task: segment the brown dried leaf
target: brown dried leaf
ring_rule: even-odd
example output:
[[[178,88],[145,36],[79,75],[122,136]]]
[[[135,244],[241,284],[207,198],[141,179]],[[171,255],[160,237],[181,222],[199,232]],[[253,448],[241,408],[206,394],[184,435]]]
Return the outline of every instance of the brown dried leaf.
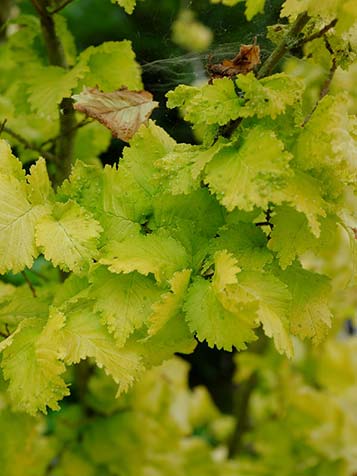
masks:
[[[125,88],[113,92],[105,93],[100,91],[96,88],[84,88],[80,94],[71,96],[75,100],[74,109],[83,113],[97,120],[112,131],[113,136],[127,142],[130,140],[142,124],[148,120],[154,108],[158,106],[157,102],[153,100],[152,94],[146,91],[131,91]]]
[[[260,47],[256,43],[249,45],[242,45],[238,54],[230,60],[225,59],[221,63],[213,64],[208,64],[207,68],[210,75],[211,80],[216,78],[229,77],[231,78],[239,74],[246,74],[253,70],[260,62]]]

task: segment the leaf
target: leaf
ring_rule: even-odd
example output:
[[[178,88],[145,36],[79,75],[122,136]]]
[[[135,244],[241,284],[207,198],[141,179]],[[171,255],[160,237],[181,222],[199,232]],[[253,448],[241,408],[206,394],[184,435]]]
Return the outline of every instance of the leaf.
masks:
[[[230,211],[237,207],[250,212],[254,207],[267,208],[269,202],[274,201],[275,194],[281,189],[290,173],[289,168],[290,154],[284,150],[284,145],[273,132],[257,126],[249,131],[240,147],[233,146],[225,148],[216,154],[206,168],[206,176],[204,180],[209,186],[210,190],[217,195],[218,200]]]
[[[312,232],[318,238],[320,234],[320,217],[326,217],[326,210],[328,206],[327,202],[322,197],[321,188],[321,183],[313,176],[295,169],[294,174],[287,178],[286,184],[281,193],[279,202],[284,201],[296,208],[297,211],[305,214]]]
[[[98,122],[93,122],[83,127],[79,128],[76,134],[75,139],[74,151],[73,154],[76,158],[75,165],[79,161],[81,161],[88,165],[92,165],[97,166],[101,164],[99,156],[107,150],[110,144],[111,138],[111,134],[109,130]]]
[[[7,295],[2,297],[0,304],[0,323],[15,327],[22,321],[31,318],[45,318],[48,313],[48,303],[45,299],[41,299],[39,296],[34,297],[31,291],[27,285],[22,286],[10,287],[11,291]]]
[[[1,343],[0,348],[3,352],[3,356],[1,364],[5,379],[10,380],[8,391],[14,406],[31,414],[35,414],[38,409],[46,414],[46,406],[54,410],[60,409],[57,402],[70,393],[61,376],[65,370],[64,364],[59,360],[62,356],[60,335],[64,322],[63,317],[59,315],[47,322],[38,318],[29,318],[21,322],[15,333]]]
[[[346,183],[355,183],[357,179],[356,168],[357,162],[355,158],[357,153],[357,149],[356,140],[353,133],[353,128],[351,118],[348,113],[348,97],[342,93],[336,96],[327,95],[320,101],[309,121],[305,125],[298,137],[295,147],[295,154],[296,160],[302,170],[307,171],[314,169],[327,168],[336,176],[336,180]]]
[[[46,165],[46,161],[41,157],[35,164],[30,167],[30,175],[26,177],[29,185],[28,197],[32,204],[42,204],[46,203],[49,199],[53,197],[53,192],[50,181],[48,175]]]
[[[236,95],[233,82],[230,78],[213,79],[212,84],[205,85],[200,88],[181,85],[166,94],[168,99],[167,108],[182,107],[183,111],[183,116],[185,120],[191,122],[195,125],[202,124],[211,125],[213,124],[224,125],[231,120],[235,120],[240,116],[243,100]]]
[[[180,11],[176,20],[172,24],[172,41],[182,48],[192,52],[203,52],[209,47],[213,39],[213,33],[210,28],[209,28],[199,21],[195,19],[195,13],[188,8],[185,8]]]
[[[28,101],[33,112],[44,118],[53,120],[57,119],[58,113],[58,106],[61,102],[63,98],[70,98],[73,90],[76,88],[81,78],[83,78],[89,68],[83,62],[79,62],[75,67],[68,71],[58,66],[37,66],[32,69],[30,78],[25,81],[28,85]]]
[[[42,205],[32,205],[27,198],[26,185],[13,177],[0,174],[0,275],[10,270],[15,273],[21,271],[26,267],[31,268],[34,258],[39,254],[35,243],[35,227],[40,218],[46,215],[47,211],[46,207]]]
[[[227,310],[220,301],[211,284],[207,281],[200,277],[197,277],[189,289],[184,306],[187,321],[190,329],[202,343],[205,339],[209,346],[231,351],[233,346],[239,350],[246,349],[246,343],[256,340],[256,336],[252,329],[256,326],[254,320],[254,310],[242,305],[240,309],[234,313]]]
[[[176,272],[170,281],[171,290],[168,292],[162,295],[160,300],[151,306],[152,312],[149,319],[149,329],[148,331],[149,335],[154,335],[171,319],[178,315],[182,308],[184,299],[185,297],[191,274],[191,270],[186,269],[186,270]]]
[[[42,249],[46,259],[52,261],[55,266],[58,266],[66,271],[71,270],[77,273],[83,272],[85,266],[90,263],[97,253],[98,238],[102,229],[98,222],[92,218],[90,214],[73,201],[68,201],[66,204],[58,203],[53,206],[52,216],[45,217],[38,223],[36,231],[36,241],[38,246]]]
[[[225,77],[234,78],[236,75],[241,74],[245,75],[253,70],[260,62],[260,47],[256,43],[248,45],[241,45],[239,53],[235,57],[230,60],[224,59],[221,63],[215,64],[208,64],[207,68],[211,78],[220,78]]]
[[[131,42],[127,40],[122,41],[107,41],[98,46],[91,46],[81,52],[78,60],[78,64],[84,64],[89,70],[78,84],[79,90],[84,87],[97,88],[105,92],[113,91],[125,87],[134,90],[142,89],[142,84],[139,64],[135,60],[135,55],[132,49]],[[125,2],[131,0],[121,0]]]
[[[109,374],[120,385],[118,393],[126,391],[143,369],[140,356],[137,352],[133,351],[128,348],[118,348],[114,338],[105,327],[101,324],[99,315],[93,311],[91,301],[80,300],[63,311],[66,317],[65,325],[62,332],[63,336],[64,354],[64,359],[67,364],[77,363],[81,360],[90,357],[94,358],[98,367],[103,368],[108,376]],[[60,311],[54,309],[53,314],[54,319]]]
[[[246,2],[245,14],[248,21],[252,20],[252,19],[256,14],[264,12],[265,0],[211,0],[211,3],[215,4],[220,3],[227,6],[235,6],[235,5],[244,1]]]
[[[75,109],[97,120],[111,130],[113,136],[124,141],[129,141],[137,131],[142,124],[147,122],[153,109],[159,105],[153,99],[152,95],[146,91],[130,91],[124,88],[114,92],[104,93],[95,88],[86,88],[80,94],[72,96],[75,101],[74,106]]]
[[[314,344],[320,344],[325,338],[331,325],[332,314],[329,306],[329,302],[331,295],[331,290],[330,279],[325,276],[304,269],[297,265],[290,267],[283,272],[279,273],[279,278],[288,285],[292,298],[289,313],[290,324],[292,333],[303,339],[310,338]]]
[[[220,150],[227,146],[226,141],[220,139],[211,147],[207,148],[200,146],[185,144],[177,144],[173,150],[166,155],[155,162],[155,167],[158,168],[161,180],[168,179],[168,187],[171,193],[175,195],[180,194],[187,194],[199,188],[202,177],[202,173],[205,167]]]
[[[0,138],[0,174],[9,175],[14,177],[20,181],[24,181],[25,177],[25,173],[22,167],[21,161],[12,154],[11,148],[8,142]]]
[[[236,258],[241,268],[249,270],[256,269],[262,269],[264,265],[272,261],[273,257],[267,248],[267,237],[262,230],[252,223],[235,222],[234,224],[228,225],[221,228],[217,234],[218,236],[211,243],[211,251],[217,251],[220,249],[226,249]]]
[[[275,346],[279,353],[285,353],[288,357],[292,357],[293,353],[293,348],[289,332],[289,323],[288,319],[291,296],[287,287],[282,281],[272,275],[267,273],[249,272],[241,272],[239,276],[238,282],[241,289],[247,293],[248,299],[252,298],[257,301],[258,305],[257,315],[260,322],[262,323],[265,334],[269,337],[273,337]]]
[[[136,0],[112,0],[112,3],[117,3],[122,7],[123,7],[126,12],[126,13],[131,14],[133,13],[136,3]]]
[[[274,208],[274,215],[271,220],[274,227],[271,233],[271,238],[268,243],[268,247],[277,253],[280,266],[284,269],[292,263],[296,257],[299,257],[307,251],[312,251],[318,253],[325,250],[329,252],[336,238],[336,219],[331,217],[324,218],[321,222],[321,231],[319,239],[313,235],[305,215],[290,207],[284,206]]]
[[[212,283],[198,276],[189,288],[184,306],[184,310],[190,330],[195,333],[200,341],[206,340],[210,347],[216,346],[230,351],[233,346],[240,350],[246,348],[246,343],[256,340],[256,336],[253,330],[256,326],[254,306],[241,302],[231,308],[227,305],[226,289],[238,282],[236,275],[240,271],[235,258],[226,251],[216,252],[214,259],[215,265],[215,271]]]
[[[142,126],[130,142],[130,147],[124,148],[123,155],[119,167],[119,174],[124,172],[135,181],[137,185],[142,189],[146,201],[155,195],[162,192],[163,186],[160,182],[155,165],[157,161],[172,151],[177,143],[169,136],[165,130],[156,125],[153,121],[149,120],[147,127]]]
[[[89,292],[89,296],[95,299],[94,309],[101,314],[101,320],[108,328],[110,332],[114,335],[116,342],[119,347],[124,345],[129,335],[141,327],[147,320],[151,313],[151,305],[160,297],[160,291],[156,286],[154,281],[135,272],[124,275],[113,274],[102,266],[94,271],[90,279],[91,285]]]
[[[140,234],[131,236],[120,242],[110,242],[106,247],[102,257],[99,262],[109,266],[109,270],[115,273],[129,273],[133,271],[137,271],[144,275],[153,274],[158,282],[161,283],[169,279],[175,271],[181,270],[188,266],[187,255],[184,248],[178,241],[171,237],[153,233],[153,234],[144,235]]]
[[[237,87],[243,91],[245,101],[241,111],[241,117],[247,117],[256,116],[259,118],[266,116],[271,116],[273,120],[280,114],[284,113],[287,107],[300,103],[304,89],[304,86],[301,80],[292,77],[285,73],[280,73],[258,80],[252,72],[246,75],[241,75],[237,77],[236,82]]]
[[[150,197],[137,183],[134,177],[123,168],[119,170],[115,166],[111,167],[108,165],[104,168],[103,175],[103,212],[101,222],[104,229],[104,234],[107,240],[120,240],[133,233],[140,232],[140,224],[144,219],[145,215],[150,212]]]

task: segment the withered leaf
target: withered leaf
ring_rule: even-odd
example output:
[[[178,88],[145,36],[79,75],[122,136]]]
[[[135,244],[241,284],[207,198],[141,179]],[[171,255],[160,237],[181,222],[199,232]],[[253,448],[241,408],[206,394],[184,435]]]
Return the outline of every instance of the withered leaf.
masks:
[[[229,60],[225,58],[221,63],[213,64],[208,64],[207,68],[210,75],[210,82],[216,78],[229,77],[231,78],[239,74],[246,74],[253,70],[260,62],[260,47],[255,43],[248,45],[241,45],[239,53],[233,58]]]
[[[71,96],[75,100],[74,109],[83,113],[97,120],[112,131],[113,136],[127,142],[130,140],[142,124],[148,120],[154,108],[158,107],[158,102],[154,101],[152,94],[146,91],[133,91],[123,88],[113,92],[104,93],[96,88],[84,88],[80,94]]]

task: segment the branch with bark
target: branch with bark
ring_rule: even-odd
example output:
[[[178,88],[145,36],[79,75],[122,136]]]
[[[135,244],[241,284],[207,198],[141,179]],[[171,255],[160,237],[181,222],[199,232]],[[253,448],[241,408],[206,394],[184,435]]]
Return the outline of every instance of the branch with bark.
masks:
[[[72,166],[73,158],[74,141],[76,132],[76,123],[75,112],[73,108],[73,102],[71,98],[63,98],[59,106],[59,114],[60,132],[58,141],[56,143],[56,155],[58,159],[57,171],[54,178],[54,185],[57,186],[62,183],[64,179],[68,177]],[[66,69],[69,69],[66,59],[63,45],[56,31],[55,23],[50,8],[50,2],[47,0],[31,0],[34,7],[39,15],[44,39],[50,64],[54,66],[59,66]]]

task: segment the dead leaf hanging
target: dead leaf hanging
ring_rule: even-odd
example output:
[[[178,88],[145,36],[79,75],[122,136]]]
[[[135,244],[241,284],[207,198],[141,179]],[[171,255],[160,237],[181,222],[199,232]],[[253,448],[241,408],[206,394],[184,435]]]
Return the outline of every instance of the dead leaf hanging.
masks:
[[[113,136],[127,142],[130,140],[142,124],[148,120],[154,108],[158,107],[158,102],[154,101],[152,94],[146,91],[132,91],[125,88],[112,92],[105,93],[100,91],[96,88],[84,88],[80,94],[71,96],[75,100],[74,109],[87,115],[97,120],[112,131]]]
[[[260,47],[255,43],[248,45],[241,45],[239,53],[231,60],[224,59],[221,63],[207,65],[207,69],[211,80],[216,78],[229,77],[231,78],[239,74],[246,74],[253,70],[260,62]]]

